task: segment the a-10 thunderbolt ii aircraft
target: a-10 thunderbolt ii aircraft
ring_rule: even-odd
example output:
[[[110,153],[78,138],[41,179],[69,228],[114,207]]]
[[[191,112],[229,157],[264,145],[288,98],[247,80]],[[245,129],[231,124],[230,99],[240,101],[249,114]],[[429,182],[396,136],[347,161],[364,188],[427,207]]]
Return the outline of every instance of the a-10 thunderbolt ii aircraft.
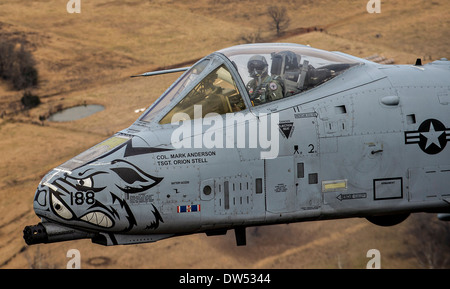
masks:
[[[142,76],[181,71],[185,71],[175,83],[129,127],[50,171],[40,182],[34,197],[34,211],[43,222],[24,228],[24,237],[27,244],[47,243],[86,238],[103,245],[133,244],[151,242],[171,237],[197,233],[219,235],[234,229],[238,246],[246,243],[245,228],[251,226],[354,217],[363,217],[376,224],[385,226],[398,224],[414,212],[438,213],[439,219],[450,219],[450,141],[450,62],[443,58],[424,65],[382,65],[338,52],[330,52],[295,44],[249,44],[223,49],[199,60],[193,67],[146,73]]]

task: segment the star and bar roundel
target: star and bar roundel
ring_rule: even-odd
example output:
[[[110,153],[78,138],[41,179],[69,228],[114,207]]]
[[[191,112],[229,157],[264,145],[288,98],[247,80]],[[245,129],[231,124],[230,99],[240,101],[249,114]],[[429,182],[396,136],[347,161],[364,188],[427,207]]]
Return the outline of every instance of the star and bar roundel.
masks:
[[[440,121],[435,119],[427,119],[421,123],[417,131],[405,131],[405,144],[418,144],[422,151],[428,154],[434,155],[440,153],[445,147],[447,143],[450,139],[450,128],[446,128],[444,124]]]

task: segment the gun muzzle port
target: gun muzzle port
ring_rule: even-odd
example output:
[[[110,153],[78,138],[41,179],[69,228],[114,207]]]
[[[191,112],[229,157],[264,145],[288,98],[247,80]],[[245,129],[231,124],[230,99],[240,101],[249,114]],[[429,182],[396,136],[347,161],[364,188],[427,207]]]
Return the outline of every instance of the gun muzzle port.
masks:
[[[51,243],[65,241],[81,239],[88,239],[93,238],[95,234],[83,231],[78,230],[71,228],[48,222],[40,223],[36,225],[30,226],[26,226],[23,231],[23,237],[26,243],[29,245],[44,243]]]
[[[48,241],[48,236],[45,227],[41,224],[43,223],[39,223],[39,224],[31,226],[26,226],[23,231],[23,237],[28,245],[43,243],[47,243]]]

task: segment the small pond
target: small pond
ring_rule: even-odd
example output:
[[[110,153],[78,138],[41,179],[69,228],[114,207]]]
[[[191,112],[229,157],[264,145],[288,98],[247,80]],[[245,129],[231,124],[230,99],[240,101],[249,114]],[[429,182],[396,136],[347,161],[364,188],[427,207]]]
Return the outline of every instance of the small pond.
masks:
[[[47,119],[50,121],[59,122],[63,122],[76,120],[84,118],[89,116],[97,112],[104,110],[104,106],[100,105],[81,105],[79,106],[73,107],[65,109],[52,115]]]

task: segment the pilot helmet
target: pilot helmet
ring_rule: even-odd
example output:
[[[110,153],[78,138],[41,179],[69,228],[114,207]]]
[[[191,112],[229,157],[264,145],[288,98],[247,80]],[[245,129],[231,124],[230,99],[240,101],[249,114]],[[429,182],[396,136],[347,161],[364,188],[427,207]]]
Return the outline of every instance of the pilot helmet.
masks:
[[[247,64],[247,66],[249,73],[252,78],[259,77],[265,74],[267,74],[268,69],[268,65],[266,60],[264,56],[258,55],[253,55],[249,60]]]

